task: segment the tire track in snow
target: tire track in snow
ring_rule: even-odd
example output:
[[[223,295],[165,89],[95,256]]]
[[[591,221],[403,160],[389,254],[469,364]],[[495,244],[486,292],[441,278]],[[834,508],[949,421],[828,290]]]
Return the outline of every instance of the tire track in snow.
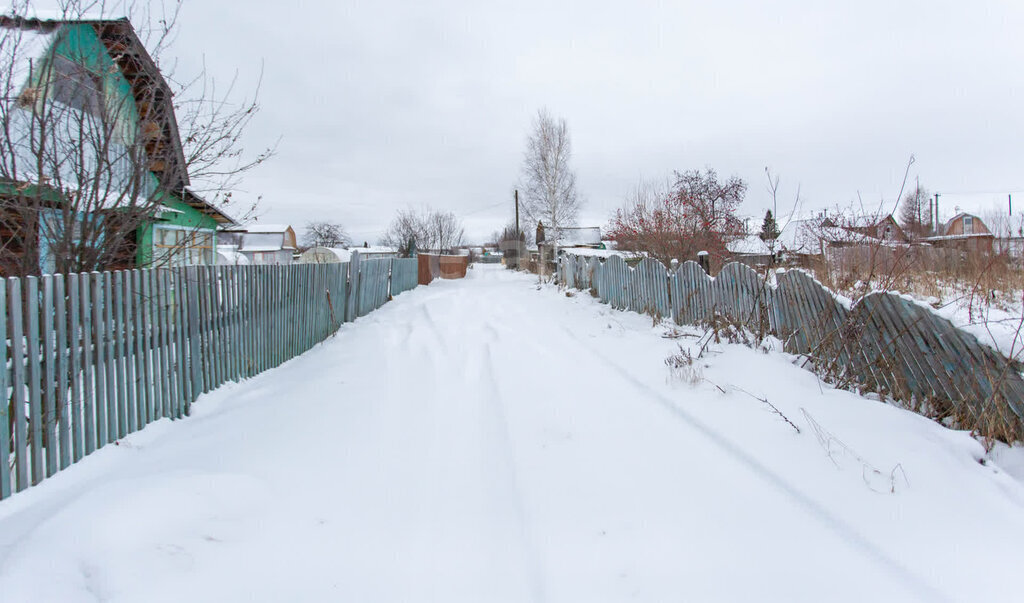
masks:
[[[522,560],[530,585],[531,600],[540,603],[546,600],[543,573],[541,566],[539,550],[533,537],[528,514],[527,514],[519,481],[515,450],[505,409],[505,401],[499,390],[494,369],[495,360],[491,340],[483,345],[483,356],[485,360],[481,374],[481,381],[484,385],[484,393],[490,398],[485,404],[490,411],[491,429],[502,452],[499,456],[503,465],[501,469],[505,476],[519,532]],[[492,340],[497,340],[497,331],[488,323],[486,330]]]
[[[560,329],[567,335],[565,339],[602,363],[641,393],[640,397],[653,400],[741,465],[781,493],[791,499],[849,545],[861,551],[885,572],[906,586],[921,599],[929,601],[953,601],[949,597],[909,569],[897,559],[888,554],[847,523],[717,431],[680,407],[675,401],[640,380],[598,351],[581,340],[569,329],[560,325]]]

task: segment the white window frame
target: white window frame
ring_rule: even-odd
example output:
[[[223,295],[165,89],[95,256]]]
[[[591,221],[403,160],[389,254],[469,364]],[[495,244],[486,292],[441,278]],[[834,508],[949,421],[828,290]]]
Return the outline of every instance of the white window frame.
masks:
[[[152,264],[157,265],[171,267],[195,265],[213,265],[216,261],[216,231],[212,229],[172,225],[154,224],[152,235]],[[189,233],[185,235],[188,239],[192,239],[199,234],[209,235],[209,246],[199,246],[193,245],[183,246],[179,245],[169,246],[158,244],[159,231],[171,231]],[[199,261],[194,261],[193,251],[200,250]]]

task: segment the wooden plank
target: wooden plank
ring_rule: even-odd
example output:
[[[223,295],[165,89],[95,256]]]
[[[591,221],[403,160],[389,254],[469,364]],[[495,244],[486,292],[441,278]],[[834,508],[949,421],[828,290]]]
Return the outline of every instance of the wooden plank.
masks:
[[[263,344],[264,338],[263,305],[264,301],[263,276],[262,270],[255,265],[248,268],[250,282],[249,301],[251,314],[248,322],[251,326],[253,376],[263,371]]]
[[[210,356],[210,338],[208,317],[209,313],[209,281],[206,269],[202,266],[195,266],[196,273],[197,313],[199,340],[200,344],[198,362],[202,376],[202,387],[198,393],[206,393],[213,388],[213,381],[212,364],[209,360]]]
[[[145,413],[145,425],[158,419],[160,406],[159,389],[157,385],[158,369],[155,352],[155,317],[151,275],[154,269],[141,270],[140,275],[142,296],[141,301],[143,308],[144,376],[143,380],[147,393],[147,397]]]
[[[213,371],[213,378],[212,389],[218,388],[224,381],[222,368],[223,348],[221,340],[220,309],[220,284],[218,271],[213,266],[204,266],[208,274],[209,294],[209,321],[211,333],[211,353],[207,360],[211,363]]]
[[[208,316],[210,331],[210,355],[205,359],[210,363],[212,370],[212,390],[217,388],[224,382],[221,368],[222,352],[219,316],[220,303],[219,284],[218,274],[212,266],[203,266],[208,276]]]
[[[251,282],[250,278],[251,272],[249,266],[238,266],[237,270],[238,278],[238,295],[239,299],[238,314],[239,332],[241,341],[240,372],[242,379],[253,376],[252,367],[252,337],[255,329],[251,316],[251,295],[250,290]]]
[[[8,281],[8,305],[10,320],[11,355],[12,369],[11,374],[12,398],[13,402],[15,477],[17,491],[21,491],[30,486],[29,475],[28,428],[25,407],[26,402],[25,335],[23,316],[23,299],[20,279],[12,276]]]
[[[175,356],[177,380],[176,418],[183,418],[186,414],[187,401],[190,396],[190,390],[191,378],[187,363],[187,350],[186,346],[187,340],[186,328],[187,320],[187,302],[184,281],[184,268],[178,267],[172,271],[170,277],[174,289],[175,301]]]
[[[201,337],[199,327],[199,279],[198,270],[194,267],[185,268],[186,293],[188,298],[188,326],[189,340],[188,344],[189,362],[189,370],[191,379],[190,394],[186,399],[185,415],[190,414],[191,405],[203,390],[203,375],[201,369],[202,358],[201,353]]]
[[[160,389],[161,401],[160,417],[165,418],[171,417],[173,413],[172,409],[173,405],[171,384],[173,380],[171,372],[169,338],[168,307],[168,291],[164,284],[165,268],[160,268],[152,270],[153,285],[156,307],[156,324],[158,331],[158,336],[156,344],[158,352],[160,375],[157,384]]]
[[[153,268],[148,274],[150,282],[151,302],[153,321],[153,350],[154,380],[153,387],[155,394],[155,408],[154,421],[168,416],[167,368],[165,360],[165,345],[166,331],[163,321],[165,314],[164,302],[159,278],[160,268]]]
[[[118,433],[118,396],[116,380],[116,367],[119,361],[115,354],[114,339],[117,335],[113,309],[116,302],[113,296],[112,277],[111,272],[103,272],[102,277],[104,292],[105,354],[106,364],[107,402],[106,408],[107,424],[107,440],[101,443],[101,445],[115,441]]]
[[[124,281],[124,271],[116,271],[112,276],[114,319],[116,334],[114,341],[116,362],[115,367],[115,382],[117,389],[117,430],[118,438],[123,438],[129,433],[128,422],[128,401],[127,391],[129,382],[126,377],[126,364],[130,364],[125,353],[126,335]]]
[[[100,273],[95,272],[90,274],[92,293],[92,315],[93,337],[95,398],[94,402],[96,433],[96,448],[102,447],[107,441],[107,411],[108,393],[106,385],[106,342],[107,328],[104,318],[104,307],[106,301],[103,295],[104,291],[102,277]]]
[[[222,377],[221,384],[232,380],[231,369],[231,356],[232,352],[230,336],[229,315],[230,308],[229,275],[230,267],[214,266],[213,268],[218,275],[219,309],[218,313],[220,333],[221,351],[219,359]]]
[[[40,298],[38,277],[31,276],[24,278],[25,288],[24,310],[26,353],[26,380],[28,391],[28,423],[29,465],[33,486],[43,480],[44,472],[43,447],[43,432],[42,425],[44,418],[41,389],[42,375],[39,320],[40,314]]]
[[[83,378],[82,351],[84,347],[82,331],[80,324],[80,274],[68,274],[68,303],[70,314],[69,345],[71,388],[71,401],[70,420],[72,432],[72,462],[78,462],[84,455],[83,410]]]
[[[149,361],[152,366],[152,379],[151,383],[152,399],[150,422],[155,422],[165,416],[164,377],[161,342],[162,330],[160,320],[161,312],[159,294],[159,285],[156,277],[159,268],[153,268],[145,271],[144,275],[146,280],[147,294],[147,304],[150,318],[148,324],[150,333],[148,345],[149,349]]]
[[[262,372],[262,366],[263,350],[262,346],[263,338],[263,322],[262,307],[263,301],[262,272],[257,266],[249,266],[247,270],[250,283],[248,296],[249,296],[250,315],[247,322],[251,327],[251,350],[252,376]]]
[[[175,391],[173,386],[175,379],[172,360],[171,322],[170,318],[171,306],[169,283],[167,279],[167,268],[162,268],[155,271],[155,282],[158,293],[157,298],[159,310],[160,342],[162,378],[161,382],[163,401],[163,416],[169,418],[174,417],[174,397]]]
[[[345,321],[348,322],[354,321],[358,314],[359,267],[360,259],[358,252],[351,254],[351,258],[348,263],[349,271],[348,287],[346,309],[347,311]]]
[[[56,347],[56,334],[54,328],[54,288],[52,275],[44,275],[42,279],[43,299],[41,314],[42,322],[42,344],[41,348],[43,368],[43,404],[44,412],[42,417],[43,435],[42,442],[45,448],[46,477],[50,477],[58,471],[57,416],[57,407],[55,385],[56,376],[55,365],[58,354]]]
[[[271,297],[272,291],[270,284],[270,266],[259,266],[255,268],[258,272],[259,290],[258,300],[259,310],[260,363],[259,372],[269,369],[272,363],[271,344],[271,330],[270,309],[273,304]]]
[[[270,309],[271,319],[271,343],[273,347],[272,367],[278,366],[283,362],[284,354],[284,339],[280,321],[280,310],[284,302],[282,291],[282,270],[280,266],[270,266],[270,281],[272,293],[271,298],[274,302]]]
[[[58,274],[54,278],[56,341],[57,362],[56,367],[57,376],[55,400],[57,407],[58,441],[60,458],[59,463],[59,468],[64,469],[71,465],[71,428],[70,424],[69,389],[69,368],[68,364],[69,358],[66,285],[64,275]],[[0,336],[0,343],[4,340]]]
[[[245,365],[246,347],[245,335],[247,330],[243,321],[243,271],[241,266],[233,266],[229,269],[231,285],[231,302],[230,323],[232,342],[233,377],[235,381],[240,382],[246,377]]]
[[[150,375],[148,367],[148,346],[146,341],[148,328],[144,279],[145,270],[132,270],[132,291],[135,326],[134,340],[135,344],[135,364],[136,418],[137,428],[141,429],[149,423],[150,417],[149,410],[151,397],[150,392]]]
[[[43,444],[43,432],[42,428],[43,410],[41,398],[41,379],[42,381],[40,354],[39,310],[39,286],[38,277],[29,276],[24,279],[26,284],[25,309],[26,329],[25,333],[28,359],[29,421],[31,454],[30,459],[33,485],[38,484],[44,477]]]
[[[92,287],[92,274],[83,272],[80,276],[80,288],[82,344],[80,352],[83,371],[83,435],[84,443],[83,452],[85,456],[90,454],[96,449],[96,424],[95,409],[97,392],[95,375],[96,364],[94,352],[92,318],[93,320]]]
[[[121,288],[123,307],[124,333],[123,338],[124,346],[125,422],[127,434],[139,430],[137,398],[136,396],[137,384],[136,365],[137,361],[136,344],[135,340],[137,329],[135,317],[135,298],[133,282],[135,270],[130,270],[123,273]]]
[[[236,329],[237,323],[235,319],[237,302],[235,290],[236,283],[234,267],[225,267],[221,270],[225,280],[225,292],[226,310],[225,315],[228,344],[227,354],[228,366],[228,380],[235,382],[239,381],[238,362],[239,353]]]
[[[10,422],[12,418],[9,416],[8,375],[7,367],[13,360],[9,351],[7,335],[7,280],[3,278],[0,282],[0,344],[3,348],[3,354],[0,354],[3,364],[0,368],[0,501],[10,497],[12,493],[11,475],[9,464],[11,446],[10,435]]]

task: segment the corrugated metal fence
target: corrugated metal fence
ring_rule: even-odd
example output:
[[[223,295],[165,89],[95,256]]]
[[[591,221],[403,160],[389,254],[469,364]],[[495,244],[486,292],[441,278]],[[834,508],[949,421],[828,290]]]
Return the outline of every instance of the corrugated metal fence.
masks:
[[[593,291],[602,301],[619,308],[672,319],[678,324],[705,324],[720,317],[760,333],[772,333],[781,339],[789,352],[811,356],[819,367],[870,390],[885,393],[903,401],[929,402],[975,418],[980,425],[995,418],[1008,424],[1010,434],[1024,434],[1024,384],[1021,362],[1010,360],[932,311],[904,296],[883,292],[871,293],[852,305],[845,303],[803,271],[791,270],[778,275],[776,284],[769,283],[750,268],[740,263],[726,264],[715,279],[707,275],[696,262],[685,262],[674,270],[667,270],[661,263],[646,257],[633,269],[616,255],[606,260],[567,256],[559,263],[560,282],[568,287]]]
[[[0,370],[0,390],[8,402],[0,402],[0,453],[6,466],[0,466],[0,500],[39,482],[105,445],[163,417],[180,418],[189,414],[190,405],[200,394],[273,368],[313,347],[338,329],[353,304],[359,317],[381,306],[389,297],[416,287],[416,259],[380,259],[338,264],[304,264],[289,266],[206,266],[17,278],[0,281],[0,341],[5,342],[5,370]]]

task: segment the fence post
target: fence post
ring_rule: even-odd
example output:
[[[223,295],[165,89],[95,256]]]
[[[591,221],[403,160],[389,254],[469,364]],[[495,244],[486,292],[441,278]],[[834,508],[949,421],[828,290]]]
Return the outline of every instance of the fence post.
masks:
[[[185,415],[189,415],[191,404],[203,390],[200,352],[199,329],[199,302],[197,280],[198,268],[190,266],[185,269],[184,282],[187,295],[189,366],[191,382],[191,395],[185,400]]]
[[[346,305],[345,322],[352,322],[358,315],[359,269],[359,255],[358,251],[353,251],[349,263],[349,286]]]
[[[23,303],[20,278],[10,277],[8,281],[9,287],[10,333],[12,356],[12,381],[14,412],[14,443],[16,488],[19,492],[29,486],[28,472],[27,443],[28,438],[25,409],[25,347],[23,313]]]
[[[0,500],[5,499],[11,495],[10,471],[7,464],[10,447],[10,438],[8,410],[7,377],[7,367],[9,356],[7,343],[6,282],[3,278],[0,282],[0,342],[3,346],[3,352],[0,357],[4,362],[0,369],[0,449],[2,456],[3,464],[0,468]]]
[[[39,282],[38,277],[28,276],[26,280],[26,331],[25,336],[27,341],[29,392],[31,443],[31,463],[32,485],[38,484],[44,477],[42,442],[42,420],[41,385],[40,340],[39,319],[40,315]]]

